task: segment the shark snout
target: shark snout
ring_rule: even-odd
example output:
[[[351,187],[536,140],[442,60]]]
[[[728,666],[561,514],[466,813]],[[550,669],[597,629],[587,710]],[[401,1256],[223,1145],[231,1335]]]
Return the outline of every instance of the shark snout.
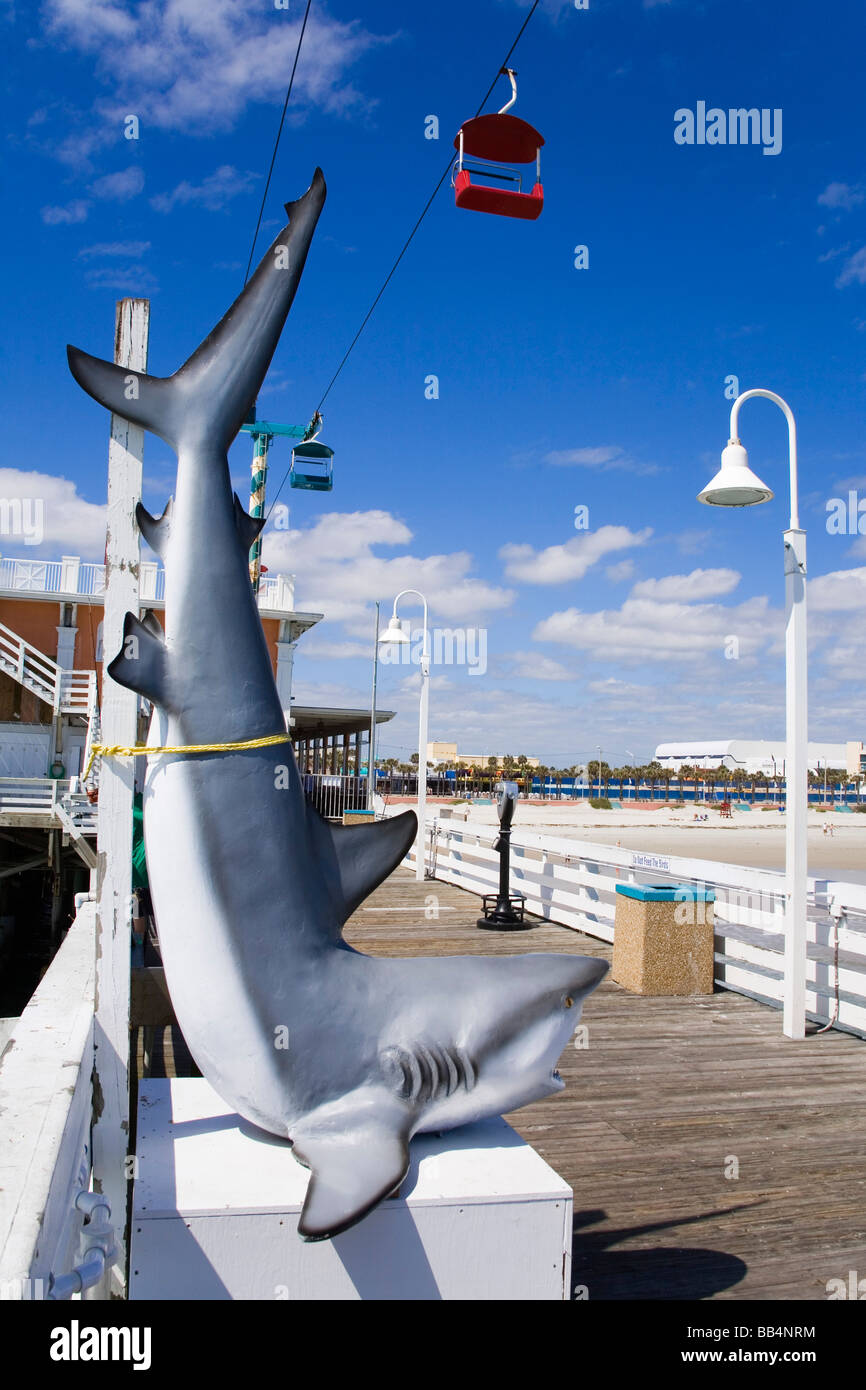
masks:
[[[584,997],[597,987],[608,971],[609,966],[606,960],[598,957],[576,957],[570,986],[578,997]]]

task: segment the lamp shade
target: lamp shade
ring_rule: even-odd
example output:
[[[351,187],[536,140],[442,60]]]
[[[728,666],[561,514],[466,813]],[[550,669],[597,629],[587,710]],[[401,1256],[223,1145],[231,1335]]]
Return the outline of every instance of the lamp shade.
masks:
[[[392,615],[386,630],[379,638],[379,644],[401,643],[405,644],[410,642],[410,637],[403,629],[401,620],[395,615]]]
[[[749,506],[771,500],[774,494],[749,467],[747,450],[740,443],[730,442],[721,454],[721,469],[698,496],[698,501],[708,505],[732,507]]]

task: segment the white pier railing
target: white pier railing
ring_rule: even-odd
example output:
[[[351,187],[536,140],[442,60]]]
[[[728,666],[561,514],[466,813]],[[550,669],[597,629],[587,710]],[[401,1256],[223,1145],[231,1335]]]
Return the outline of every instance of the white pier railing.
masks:
[[[0,1300],[66,1298],[97,1278],[101,1259],[92,1239],[82,1242],[84,1219],[96,1200],[89,1194],[94,1007],[95,903],[79,900],[76,918],[49,968],[13,1030],[0,1061],[0,1109],[4,1137],[0,1149]],[[103,1255],[110,1251],[110,1231],[103,1237]]]
[[[105,565],[82,562],[79,557],[67,556],[55,561],[32,558],[5,557],[0,557],[0,590],[13,595],[17,592],[55,594],[62,599],[103,597],[105,588]],[[274,574],[261,577],[258,599],[260,610],[290,613],[294,605],[294,575]],[[142,560],[139,569],[141,603],[161,604],[165,597],[165,571],[154,561]]]
[[[510,891],[526,895],[526,912],[611,942],[614,938],[616,887],[621,882],[690,884],[715,890],[715,984],[753,997],[780,1008],[784,985],[785,879],[781,873],[691,858],[644,853],[618,847],[515,831],[512,840]],[[807,1013],[820,1023],[830,1022],[866,1037],[866,886],[810,877],[806,1001]],[[497,828],[434,820],[427,824],[426,857],[428,875],[481,895],[498,889],[499,855],[493,848]],[[414,867],[414,845],[404,862]]]

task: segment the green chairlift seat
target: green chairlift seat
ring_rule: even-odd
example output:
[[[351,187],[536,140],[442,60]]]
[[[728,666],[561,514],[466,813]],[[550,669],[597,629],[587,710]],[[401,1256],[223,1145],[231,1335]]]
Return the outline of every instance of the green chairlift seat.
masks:
[[[293,450],[290,474],[290,487],[320,491],[330,491],[333,486],[333,462],[334,450],[328,446],[315,440],[296,444]]]

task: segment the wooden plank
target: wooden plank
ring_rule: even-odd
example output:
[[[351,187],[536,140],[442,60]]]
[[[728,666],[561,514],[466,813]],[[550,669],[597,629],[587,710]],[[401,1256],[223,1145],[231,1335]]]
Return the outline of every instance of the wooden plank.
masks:
[[[129,1033],[132,872],[132,809],[135,773],[132,760],[105,759],[100,773],[97,855],[97,1004],[94,1035],[94,1091],[96,1097],[93,1142],[94,1189],[108,1196],[118,1240],[118,1256],[110,1277],[111,1293],[124,1297],[126,1286],[127,1175],[125,1162],[129,1136]],[[112,413],[109,452],[103,643],[107,660],[121,650],[125,612],[139,613],[140,541],[134,511],[142,490],[143,429]],[[146,372],[149,325],[149,300],[123,299],[117,305],[114,361],[129,370],[132,382],[136,372]],[[129,746],[137,741],[137,696],[114,682],[104,668],[101,718],[103,743]]]

